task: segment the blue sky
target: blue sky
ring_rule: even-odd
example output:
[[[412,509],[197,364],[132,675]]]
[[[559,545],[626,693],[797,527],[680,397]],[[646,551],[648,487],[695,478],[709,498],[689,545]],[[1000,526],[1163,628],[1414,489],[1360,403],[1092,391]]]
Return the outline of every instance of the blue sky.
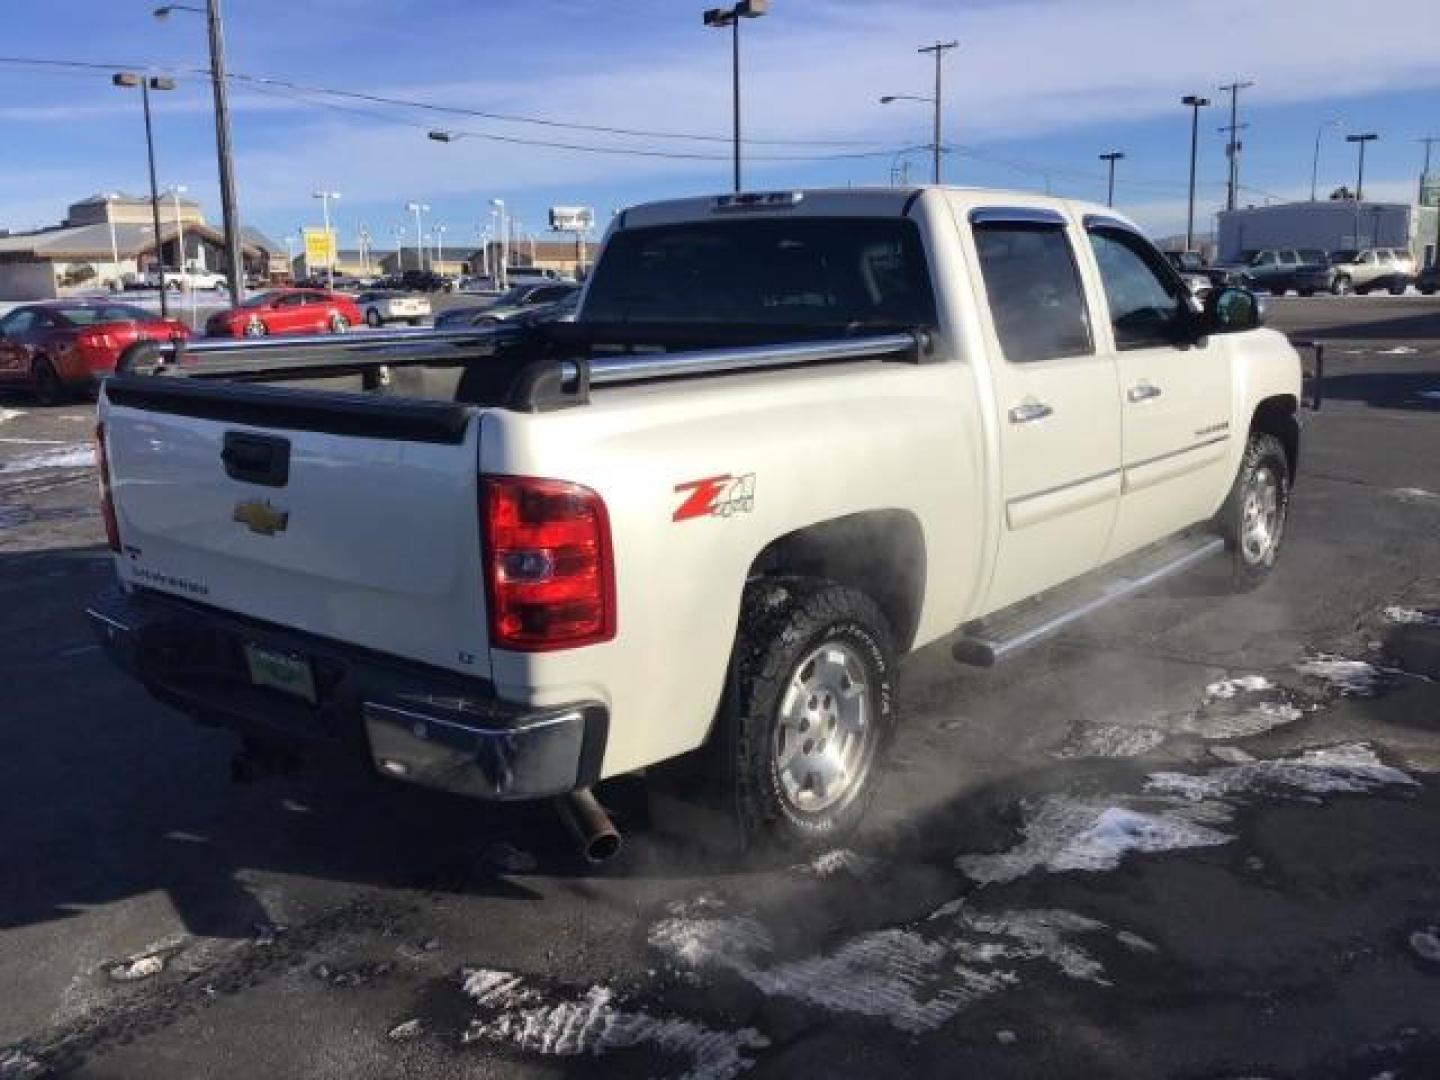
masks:
[[[744,25],[747,136],[776,142],[748,147],[747,188],[888,183],[897,148],[928,142],[930,116],[925,105],[877,103],[883,93],[929,93],[932,68],[914,48],[938,37],[962,42],[947,60],[947,181],[1104,199],[1103,150],[1121,150],[1116,203],[1159,235],[1183,229],[1189,138],[1186,92],[1216,98],[1202,125],[1198,219],[1203,224],[1224,199],[1221,84],[1239,75],[1257,84],[1242,97],[1244,202],[1307,196],[1316,128],[1330,119],[1383,136],[1367,154],[1367,193],[1404,199],[1413,192],[1424,152],[1417,139],[1440,131],[1440,5],[1432,0],[1392,0],[1381,10],[1342,0],[774,0],[770,16]],[[343,193],[335,212],[343,246],[352,246],[361,223],[386,247],[398,226],[414,231],[406,201],[428,202],[451,247],[473,244],[493,196],[506,199],[528,231],[540,232],[552,203],[592,205],[602,223],[613,207],[653,198],[729,188],[729,39],[701,25],[701,3],[646,0],[227,0],[228,64],[235,73],[517,116],[710,137],[715,141],[619,136],[362,103],[241,82],[232,90],[241,218],[278,238],[319,220],[318,187]],[[0,180],[0,228],[25,229],[58,221],[69,201],[97,191],[146,188],[139,94],[112,89],[107,72],[49,71],[0,63],[0,141],[8,148]],[[185,184],[219,220],[208,82],[203,19],[179,13],[163,23],[150,17],[153,0],[59,0],[10,10],[1,54],[134,65],[175,72],[181,87],[155,99],[160,184]],[[1338,131],[1326,130],[1321,157],[1321,191],[1354,181],[1355,153]],[[700,156],[673,158],[572,151],[486,140],[485,135]],[[465,133],[446,145],[425,138],[433,126]],[[760,160],[846,153],[873,155],[826,160]],[[910,155],[915,179],[928,174],[924,152]]]

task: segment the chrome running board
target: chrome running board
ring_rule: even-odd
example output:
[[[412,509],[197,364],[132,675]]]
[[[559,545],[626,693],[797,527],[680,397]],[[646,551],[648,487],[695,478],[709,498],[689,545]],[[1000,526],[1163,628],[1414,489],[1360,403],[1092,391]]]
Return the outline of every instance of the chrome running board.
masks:
[[[1106,606],[1156,584],[1221,552],[1226,544],[1221,537],[1210,534],[1196,534],[1154,546],[1039,597],[1004,610],[968,626],[952,648],[954,658],[965,665],[992,667],[1018,652],[1049,637]]]

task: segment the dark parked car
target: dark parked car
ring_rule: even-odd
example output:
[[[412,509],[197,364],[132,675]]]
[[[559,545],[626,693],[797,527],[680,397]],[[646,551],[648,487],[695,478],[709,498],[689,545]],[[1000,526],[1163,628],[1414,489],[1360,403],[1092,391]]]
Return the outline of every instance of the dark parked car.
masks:
[[[490,305],[449,310],[437,317],[435,323],[436,328],[495,325],[514,321],[518,318],[565,302],[577,300],[582,288],[576,284],[516,285]]]
[[[1247,286],[1258,291],[1267,291],[1277,296],[1293,291],[1308,297],[1320,292],[1330,292],[1335,284],[1336,273],[1325,252],[1317,249],[1266,249],[1254,253],[1243,271]]]
[[[428,292],[434,292],[447,291],[450,287],[450,280],[444,276],[430,271],[412,270],[407,270],[401,276],[397,287],[405,291]]]
[[[1415,279],[1415,285],[1421,293],[1428,296],[1435,295],[1440,288],[1440,261],[1435,261],[1418,272]]]

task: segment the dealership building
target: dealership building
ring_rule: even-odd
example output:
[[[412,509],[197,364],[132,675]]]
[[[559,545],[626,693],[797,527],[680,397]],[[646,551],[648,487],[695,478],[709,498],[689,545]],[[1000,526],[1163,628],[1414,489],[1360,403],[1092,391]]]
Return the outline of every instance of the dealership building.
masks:
[[[1276,204],[1221,212],[1218,216],[1218,258],[1228,261],[1237,259],[1245,252],[1271,248],[1316,249],[1329,252],[1370,247],[1408,249],[1421,267],[1435,261],[1437,242],[1436,184],[1425,185],[1425,199],[1416,203],[1361,201],[1350,198]]]
[[[168,194],[160,199],[160,236],[156,237],[150,198],[120,194],[92,196],[71,205],[64,221],[55,226],[19,233],[0,231],[0,297],[9,300],[45,299],[65,295],[69,290],[124,286],[159,261],[170,267],[181,265],[180,246],[183,241],[185,267],[223,271],[227,265],[223,233],[206,222],[197,202]],[[285,249],[254,229],[242,229],[242,254],[246,273],[264,278],[284,272],[287,261]]]

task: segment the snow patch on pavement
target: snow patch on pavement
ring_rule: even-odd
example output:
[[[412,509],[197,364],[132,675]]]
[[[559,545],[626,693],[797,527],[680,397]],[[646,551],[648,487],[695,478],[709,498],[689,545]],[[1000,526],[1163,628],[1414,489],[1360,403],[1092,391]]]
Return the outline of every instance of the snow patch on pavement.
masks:
[[[817,856],[809,864],[801,864],[794,869],[823,878],[829,878],[843,873],[856,877],[865,877],[870,875],[877,869],[877,860],[858,854],[848,849],[840,848],[825,852]]]
[[[1423,489],[1407,487],[1403,488],[1393,489],[1391,493],[1403,501],[1414,503],[1433,504],[1440,504],[1440,494]]]
[[[962,900],[941,907],[915,927],[893,927],[863,933],[843,941],[829,950],[789,960],[773,960],[774,945],[767,934],[754,932],[759,923],[747,916],[708,920],[710,925],[696,926],[686,919],[664,919],[650,929],[649,944],[687,970],[716,969],[733,973],[767,996],[785,998],[830,1011],[881,1020],[911,1035],[937,1030],[973,1003],[1020,984],[1019,964],[1043,964],[1074,980],[1109,986],[1102,963],[1072,939],[1079,935],[1109,932],[1104,923],[1064,910],[1022,910],[987,913],[970,911]]]
[[[61,444],[53,449],[21,456],[0,465],[0,473],[9,473],[64,468],[83,468],[94,467],[96,463],[94,447],[89,443]]]
[[[1400,606],[1390,606],[1383,610],[1384,618],[1389,622],[1400,625],[1414,625],[1430,627],[1440,627],[1440,613],[1424,611]]]
[[[1233,837],[1210,826],[1230,820],[1227,808],[1189,805],[1177,800],[1134,800],[1135,806],[1121,805],[1117,802],[1048,795],[1026,804],[1021,844],[997,853],[961,855],[955,866],[977,882],[988,884],[1012,881],[1038,869],[1053,872],[1080,870],[1093,872],[1116,869],[1128,853],[1151,853],[1227,844]]]
[[[624,1008],[612,989],[597,984],[576,998],[560,1001],[529,986],[521,975],[487,969],[462,971],[465,989],[489,1015],[474,1020],[462,1037],[462,1042],[498,1042],[545,1056],[563,1057],[598,1056],[645,1046],[685,1061],[687,1068],[681,1080],[730,1080],[755,1065],[751,1053],[769,1047],[769,1041],[752,1027],[732,1031],[716,1030],[689,1019],[655,1016],[643,1010]]]
[[[1402,771],[1384,764],[1367,744],[1353,743],[1304,751],[1290,758],[1247,762],[1219,768],[1202,775],[1169,772],[1153,773],[1145,783],[1148,790],[1197,802],[1246,795],[1283,795],[1298,793],[1303,795],[1366,794],[1383,787],[1418,787],[1418,782]]]
[[[1248,704],[1238,709],[1207,709],[1187,718],[1178,725],[1178,730],[1208,740],[1219,740],[1251,737],[1297,721],[1304,716],[1303,709],[1284,701],[1267,700]]]
[[[21,417],[26,414],[22,411],[0,407],[0,424]]]
[[[1377,696],[1390,686],[1391,680],[1388,674],[1369,662],[1349,659],[1334,655],[1321,653],[1307,659],[1296,665],[1296,671],[1326,684],[1333,692],[1342,697],[1368,698]]]
[[[1208,685],[1205,690],[1205,697],[1207,701],[1234,699],[1239,693],[1256,693],[1274,688],[1274,684],[1262,676],[1243,676],[1220,680]]]
[[[1113,724],[1103,724],[1086,729],[1057,755],[1064,758],[1126,758],[1141,757],[1160,746],[1168,737],[1168,732],[1154,727]]]

